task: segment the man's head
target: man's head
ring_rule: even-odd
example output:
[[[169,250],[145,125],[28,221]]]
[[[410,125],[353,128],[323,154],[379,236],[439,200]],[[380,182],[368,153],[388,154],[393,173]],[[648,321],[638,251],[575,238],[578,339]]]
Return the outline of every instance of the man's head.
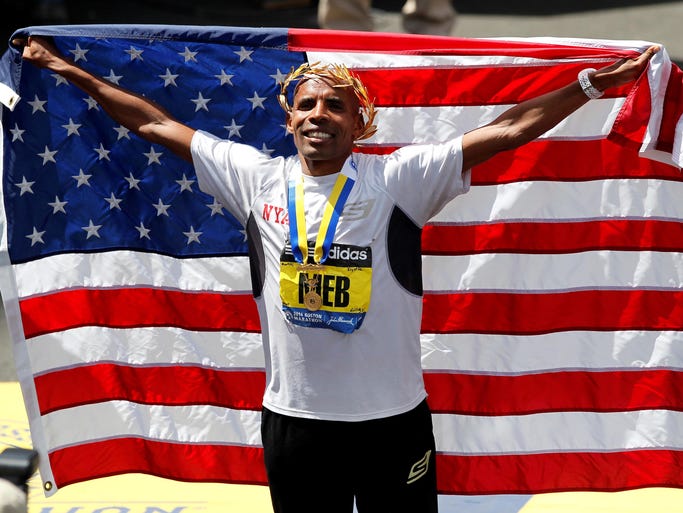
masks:
[[[296,147],[307,168],[312,174],[336,172],[351,152],[355,141],[368,138],[375,133],[376,128],[374,124],[375,110],[362,83],[343,66],[322,66],[305,64],[289,74],[283,83],[279,100],[287,115],[287,130],[293,134]],[[291,103],[287,96],[287,88],[293,82],[297,82]]]

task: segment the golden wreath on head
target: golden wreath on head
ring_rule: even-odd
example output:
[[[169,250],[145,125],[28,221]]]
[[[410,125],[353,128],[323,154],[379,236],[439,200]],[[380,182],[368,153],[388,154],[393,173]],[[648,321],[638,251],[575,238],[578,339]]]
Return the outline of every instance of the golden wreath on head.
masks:
[[[304,63],[290,72],[281,84],[281,91],[277,99],[285,112],[290,113],[292,109],[287,97],[287,89],[291,82],[319,78],[332,83],[332,87],[352,87],[355,94],[358,99],[364,123],[363,131],[357,140],[364,140],[374,135],[378,127],[373,123],[376,116],[376,110],[373,103],[370,99],[366,88],[363,83],[342,64],[333,64],[325,65]]]

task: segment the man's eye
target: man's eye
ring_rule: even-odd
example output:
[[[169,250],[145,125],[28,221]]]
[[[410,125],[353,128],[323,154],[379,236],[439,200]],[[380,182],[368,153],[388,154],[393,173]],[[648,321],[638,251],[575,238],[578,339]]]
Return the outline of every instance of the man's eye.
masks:
[[[313,102],[303,101],[296,105],[296,109],[303,110],[309,110],[313,108]]]

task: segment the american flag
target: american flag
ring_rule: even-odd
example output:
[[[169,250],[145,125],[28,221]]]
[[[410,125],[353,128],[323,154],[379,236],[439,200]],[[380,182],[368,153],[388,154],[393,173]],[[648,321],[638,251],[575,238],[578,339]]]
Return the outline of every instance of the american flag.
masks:
[[[424,374],[437,437],[439,490],[444,494],[529,493],[566,490],[618,490],[648,486],[683,487],[683,185],[680,173],[683,75],[661,50],[638,82],[590,103],[535,142],[474,168],[472,190],[446,207],[423,231],[424,295],[422,346]],[[34,444],[42,456],[40,472],[48,495],[68,484],[121,473],[142,472],[179,480],[266,484],[259,430],[264,363],[257,314],[251,298],[245,232],[225,206],[199,191],[193,169],[164,148],[147,143],[112,121],[93,100],[58,76],[23,62],[15,49],[4,56],[3,118],[2,291]],[[18,33],[53,36],[58,49],[89,71],[158,102],[183,122],[278,156],[296,152],[276,98],[284,74],[304,61],[346,63],[366,84],[378,108],[379,132],[357,151],[386,153],[406,144],[446,140],[488,122],[511,105],[574,81],[580,69],[600,66],[643,50],[649,43],[558,39],[472,40],[401,35],[273,29],[103,25],[66,27],[32,27]]]

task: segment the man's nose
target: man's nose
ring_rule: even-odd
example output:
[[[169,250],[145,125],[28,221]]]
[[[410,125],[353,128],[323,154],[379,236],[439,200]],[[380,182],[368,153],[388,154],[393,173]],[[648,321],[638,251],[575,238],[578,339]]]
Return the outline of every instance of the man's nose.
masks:
[[[326,106],[323,101],[318,101],[315,105],[311,112],[311,117],[318,119],[323,119],[328,117],[328,111]]]

